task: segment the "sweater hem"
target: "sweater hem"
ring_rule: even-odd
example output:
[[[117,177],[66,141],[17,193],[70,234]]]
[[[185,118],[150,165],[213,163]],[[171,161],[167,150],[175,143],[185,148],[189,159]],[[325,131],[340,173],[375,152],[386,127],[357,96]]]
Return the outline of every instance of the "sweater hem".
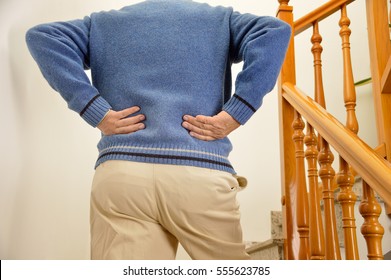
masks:
[[[100,151],[95,167],[96,168],[105,161],[114,160],[120,160],[150,163],[159,164],[182,165],[199,167],[224,171],[233,174],[237,174],[229,161],[227,157],[213,153],[195,150],[179,149],[167,149],[143,147],[116,146],[116,147],[107,148]]]

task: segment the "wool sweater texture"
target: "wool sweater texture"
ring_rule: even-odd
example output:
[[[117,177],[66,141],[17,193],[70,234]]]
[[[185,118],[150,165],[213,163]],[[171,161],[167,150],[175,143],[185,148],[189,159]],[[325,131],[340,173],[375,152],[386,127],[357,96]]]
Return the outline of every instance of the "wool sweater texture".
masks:
[[[204,141],[194,138],[181,126],[183,115],[202,115],[213,116],[224,110],[242,125],[261,107],[263,97],[274,88],[285,54],[291,33],[290,26],[274,17],[239,13],[228,7],[213,6],[189,0],[149,0],[117,10],[104,11],[92,14],[82,19],[41,24],[28,30],[26,40],[29,49],[44,76],[53,89],[60,93],[67,103],[69,108],[77,112],[86,122],[96,128],[110,109],[117,111],[134,106],[140,106],[140,112],[146,116],[145,129],[130,134],[102,136],[98,144],[99,155],[95,167],[107,160],[124,160],[162,164],[189,165],[236,173],[228,158],[233,146],[228,138],[212,141]],[[233,84],[231,76],[231,65],[243,61],[243,67]],[[91,70],[92,82],[88,77],[85,70]]]

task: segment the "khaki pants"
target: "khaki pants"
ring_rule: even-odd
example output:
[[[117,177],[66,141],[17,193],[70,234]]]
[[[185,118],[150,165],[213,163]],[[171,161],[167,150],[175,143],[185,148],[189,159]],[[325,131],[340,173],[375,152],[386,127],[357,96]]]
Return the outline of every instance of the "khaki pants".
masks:
[[[239,185],[238,180],[232,175],[226,172],[195,167],[141,163],[125,161],[107,161],[99,166],[96,171],[93,182],[91,198],[91,259],[175,259],[178,243],[179,241],[192,259],[249,259],[242,238],[239,207],[236,196]]]

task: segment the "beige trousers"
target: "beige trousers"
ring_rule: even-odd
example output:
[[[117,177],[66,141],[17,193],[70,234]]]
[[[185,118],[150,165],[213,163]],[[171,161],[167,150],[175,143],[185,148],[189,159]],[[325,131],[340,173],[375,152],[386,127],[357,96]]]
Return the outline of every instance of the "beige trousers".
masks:
[[[238,180],[232,175],[226,172],[195,167],[141,163],[125,161],[107,161],[97,168],[93,181],[91,199],[91,259],[136,259],[140,260],[149,259],[175,259],[178,243],[182,245],[192,259],[249,259],[242,238],[239,207],[236,196],[239,185]]]

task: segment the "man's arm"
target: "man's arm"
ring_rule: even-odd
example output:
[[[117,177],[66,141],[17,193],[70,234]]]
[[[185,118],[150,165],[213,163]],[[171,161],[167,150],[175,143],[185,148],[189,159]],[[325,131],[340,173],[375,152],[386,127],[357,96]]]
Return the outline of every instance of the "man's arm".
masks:
[[[245,124],[260,107],[264,96],[274,88],[281,66],[283,62],[291,34],[290,26],[275,17],[259,17],[249,14],[242,14],[234,12],[231,17],[230,27],[231,33],[231,61],[235,63],[243,61],[243,69],[238,75],[235,82],[235,94],[225,103],[221,112],[215,116],[211,117],[205,116],[187,116],[183,125],[189,131],[192,136],[201,140],[209,141],[223,138],[241,125]]]
[[[86,17],[82,20],[76,20],[65,22],[57,22],[39,25],[32,28],[26,33],[26,42],[33,57],[36,61],[42,73],[52,88],[60,93],[67,103],[69,108],[79,113],[82,118],[93,127],[98,127],[104,135],[121,134],[131,133],[144,128],[143,120],[146,118],[142,114],[128,117],[141,109],[136,106],[117,112],[111,109],[110,104],[101,96],[96,88],[91,84],[89,79],[85,72],[89,67],[89,41],[90,21],[90,17]]]

